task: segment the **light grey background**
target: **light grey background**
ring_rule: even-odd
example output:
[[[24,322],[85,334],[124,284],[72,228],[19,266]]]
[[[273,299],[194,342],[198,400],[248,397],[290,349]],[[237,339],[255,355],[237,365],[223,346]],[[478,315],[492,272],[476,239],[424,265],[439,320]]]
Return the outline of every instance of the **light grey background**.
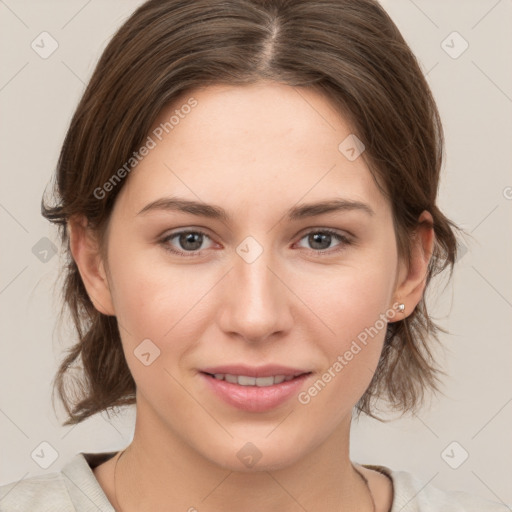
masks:
[[[430,294],[431,309],[450,334],[441,336],[446,352],[439,355],[449,376],[444,389],[446,396],[435,400],[416,417],[383,424],[363,418],[352,430],[352,456],[357,462],[387,465],[393,469],[409,471],[440,488],[465,490],[512,506],[511,470],[512,390],[510,373],[512,349],[511,222],[512,196],[512,59],[512,0],[384,0],[384,5],[417,55],[435,95],[445,126],[447,151],[440,191],[440,204],[446,214],[475,237],[467,241],[452,284],[444,288],[445,280],[438,281],[438,295]],[[56,232],[40,215],[40,198],[52,175],[68,123],[99,56],[115,30],[141,2],[133,0],[78,0],[44,1],[0,0],[0,35],[3,52],[0,74],[0,149],[2,180],[0,191],[1,252],[0,271],[0,313],[2,339],[0,358],[0,484],[43,473],[57,471],[75,452],[118,450],[131,441],[134,413],[130,409],[118,418],[98,416],[74,427],[61,427],[51,408],[50,384],[63,350],[73,340],[69,325],[57,330],[59,257],[49,252],[45,236],[58,245]],[[44,60],[30,46],[44,30],[58,42],[58,49]],[[30,453],[41,452],[40,442],[48,442],[59,455],[47,470],[40,467]],[[459,465],[466,451],[470,457],[456,469],[449,467]]]

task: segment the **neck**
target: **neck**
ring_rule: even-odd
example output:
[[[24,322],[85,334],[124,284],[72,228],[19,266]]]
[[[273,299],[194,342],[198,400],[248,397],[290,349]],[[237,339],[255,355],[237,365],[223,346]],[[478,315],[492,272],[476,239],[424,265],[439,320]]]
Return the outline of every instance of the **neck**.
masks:
[[[299,460],[283,468],[271,468],[258,464],[248,471],[233,471],[207,459],[163,426],[140,419],[149,417],[138,410],[134,439],[123,454],[116,468],[117,506],[121,512],[131,512],[135,510],[169,510],[168,504],[173,503],[173,510],[221,512],[227,510],[243,510],[247,512],[293,512],[300,508],[310,511],[334,512],[373,511],[372,497],[363,479],[353,466],[349,457],[350,416],[344,421],[342,427],[324,443]]]

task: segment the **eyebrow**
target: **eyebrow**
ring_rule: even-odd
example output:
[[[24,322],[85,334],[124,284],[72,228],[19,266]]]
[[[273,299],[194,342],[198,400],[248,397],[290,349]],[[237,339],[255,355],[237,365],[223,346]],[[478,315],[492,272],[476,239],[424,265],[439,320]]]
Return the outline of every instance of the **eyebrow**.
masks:
[[[154,211],[178,211],[228,222],[230,217],[222,207],[176,197],[169,198],[161,198],[151,202],[141,209],[137,215],[145,214]],[[370,206],[360,201],[337,198],[329,200],[315,203],[304,204],[292,207],[287,213],[288,220],[297,220],[312,217],[331,212],[360,211],[372,217],[375,213]]]

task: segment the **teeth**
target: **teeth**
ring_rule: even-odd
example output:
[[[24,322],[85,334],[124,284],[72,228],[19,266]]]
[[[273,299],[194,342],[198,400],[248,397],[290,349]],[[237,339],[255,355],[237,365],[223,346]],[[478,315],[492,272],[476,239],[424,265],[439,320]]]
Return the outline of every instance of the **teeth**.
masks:
[[[230,383],[237,384],[243,386],[251,386],[266,387],[292,380],[296,376],[288,376],[280,375],[264,377],[253,377],[241,375],[223,374],[214,374],[213,377],[218,380],[224,380]]]
[[[255,378],[255,385],[259,387],[263,387],[270,386],[274,385],[275,381],[275,377],[271,376],[267,377]]]
[[[244,376],[240,375],[237,379],[239,385],[246,386],[252,386],[256,385],[256,381],[259,380],[257,381],[261,380],[254,377]],[[271,384],[273,384],[273,377],[272,380]],[[226,377],[228,377],[227,374]]]

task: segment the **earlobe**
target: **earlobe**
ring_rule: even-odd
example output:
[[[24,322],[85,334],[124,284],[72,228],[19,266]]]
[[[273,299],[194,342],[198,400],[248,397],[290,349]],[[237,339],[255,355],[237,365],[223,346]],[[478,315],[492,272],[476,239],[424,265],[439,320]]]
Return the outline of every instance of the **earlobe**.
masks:
[[[402,319],[411,314],[422,298],[424,293],[429,265],[434,246],[435,236],[433,226],[433,220],[431,215],[427,210],[423,211],[418,220],[418,226],[411,241],[411,261],[409,266],[403,273],[398,283],[395,293],[395,297],[397,301],[404,304],[404,310],[397,320]]]
[[[111,316],[115,316],[112,298],[104,262],[100,250],[97,238],[93,232],[87,225],[87,219],[83,218],[78,218],[70,219],[67,226],[70,239],[70,249],[89,297],[94,306],[100,313]]]

